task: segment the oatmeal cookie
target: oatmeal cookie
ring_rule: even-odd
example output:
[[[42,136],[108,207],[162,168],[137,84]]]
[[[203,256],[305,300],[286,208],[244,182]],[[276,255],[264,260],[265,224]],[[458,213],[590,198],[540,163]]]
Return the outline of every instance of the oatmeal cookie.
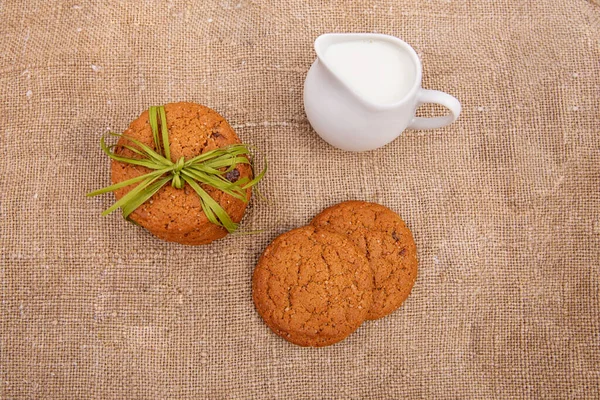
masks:
[[[385,316],[396,310],[409,295],[417,277],[417,267],[418,263],[415,243],[411,232],[401,218],[391,210],[379,204],[360,201],[347,201],[328,208],[323,211],[313,219],[312,224],[317,227],[346,235],[361,250],[368,260],[373,273],[374,281],[373,304],[366,319],[377,319]]]
[[[305,226],[285,233],[276,238],[264,251],[255,269],[253,277],[253,298],[257,310],[269,327],[276,333],[291,342],[303,346],[326,346],[339,342],[356,330],[364,320],[372,304],[373,277],[366,258],[346,236],[329,231],[317,229],[313,226]]]

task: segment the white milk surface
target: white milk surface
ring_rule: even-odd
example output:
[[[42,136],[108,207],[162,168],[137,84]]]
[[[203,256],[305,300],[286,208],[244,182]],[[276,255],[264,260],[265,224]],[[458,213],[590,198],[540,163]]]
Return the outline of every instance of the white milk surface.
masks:
[[[402,48],[385,40],[357,40],[331,44],[325,50],[323,57],[327,65],[336,76],[340,79],[360,97],[373,103],[380,104],[388,104],[400,101],[409,91],[413,85],[416,78],[416,68],[410,54]]]

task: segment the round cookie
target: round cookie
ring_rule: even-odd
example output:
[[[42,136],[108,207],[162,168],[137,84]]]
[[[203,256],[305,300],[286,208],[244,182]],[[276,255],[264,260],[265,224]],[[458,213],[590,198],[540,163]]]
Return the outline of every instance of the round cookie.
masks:
[[[128,218],[142,226],[161,239],[189,245],[206,244],[227,235],[227,230],[210,222],[203,211],[197,193],[187,184],[181,189],[174,188],[171,184],[166,184],[151,198],[135,210]],[[188,159],[211,150],[240,142],[238,137],[224,118],[212,109],[198,104],[181,102],[165,105],[166,120],[168,124],[171,159],[175,162],[182,156]],[[201,185],[203,189],[220,204],[234,222],[240,222],[248,204],[208,185]],[[148,118],[148,111],[144,111],[129,127],[123,134],[139,140],[154,149],[154,142]],[[118,162],[113,160],[111,166],[112,184],[117,183],[150,172],[145,167]],[[252,168],[247,164],[238,164],[235,169],[227,173],[226,178],[232,181],[245,177],[252,178]],[[140,157],[121,145],[126,144],[136,146],[121,136],[114,150],[116,154],[129,157]],[[137,185],[134,184],[116,191],[115,195],[118,200]],[[247,200],[251,195],[251,189],[247,189]]]
[[[412,234],[403,221],[398,215],[388,208],[378,204],[359,201],[347,201],[328,208],[315,217],[311,223],[317,227],[347,235],[353,242],[366,256],[373,272],[374,280],[373,304],[366,318],[371,320],[381,318],[396,310],[409,295],[417,277],[417,262],[416,248]]]
[[[367,260],[348,238],[337,233],[318,229],[313,226],[305,226],[285,233],[276,238],[264,251],[258,262],[253,275],[253,299],[258,312],[273,331],[287,340],[301,346],[326,346],[339,342],[356,330],[365,319],[372,302],[373,277]]]

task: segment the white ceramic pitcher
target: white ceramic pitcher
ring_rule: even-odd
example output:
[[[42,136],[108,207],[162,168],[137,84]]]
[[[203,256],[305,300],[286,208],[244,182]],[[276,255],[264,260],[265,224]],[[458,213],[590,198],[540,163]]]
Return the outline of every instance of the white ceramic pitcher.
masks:
[[[304,88],[304,105],[309,122],[317,133],[330,144],[341,149],[351,151],[363,151],[375,149],[385,145],[392,141],[406,129],[434,129],[448,125],[457,119],[461,110],[460,102],[454,97],[441,91],[421,89],[422,65],[414,49],[403,41],[395,37],[381,34],[342,34],[336,33],[319,36],[315,42],[316,60],[311,67],[306,78]],[[409,55],[406,59],[413,63],[412,82],[404,82],[411,87],[404,96],[391,103],[376,103],[362,96],[335,73],[324,56],[329,46],[350,41],[385,41],[393,45],[398,51]],[[448,115],[430,118],[415,117],[416,110],[422,103],[434,103],[442,105],[450,111]]]

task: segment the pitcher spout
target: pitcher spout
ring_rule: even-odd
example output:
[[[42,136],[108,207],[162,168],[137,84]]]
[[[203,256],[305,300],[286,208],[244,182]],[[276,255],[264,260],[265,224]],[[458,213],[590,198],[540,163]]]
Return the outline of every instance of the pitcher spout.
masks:
[[[345,81],[338,76],[333,65],[327,56],[327,53],[331,46],[345,42],[356,40],[364,36],[364,34],[350,33],[329,33],[321,35],[315,39],[314,46],[318,62],[322,67],[323,76],[335,83],[339,89],[344,91],[352,98],[357,97]],[[357,102],[363,99],[356,98]]]
[[[320,61],[323,62],[325,61],[325,53],[328,47],[336,43],[340,43],[340,36],[346,36],[346,34],[329,33],[321,35],[315,39],[314,46],[315,51]]]

